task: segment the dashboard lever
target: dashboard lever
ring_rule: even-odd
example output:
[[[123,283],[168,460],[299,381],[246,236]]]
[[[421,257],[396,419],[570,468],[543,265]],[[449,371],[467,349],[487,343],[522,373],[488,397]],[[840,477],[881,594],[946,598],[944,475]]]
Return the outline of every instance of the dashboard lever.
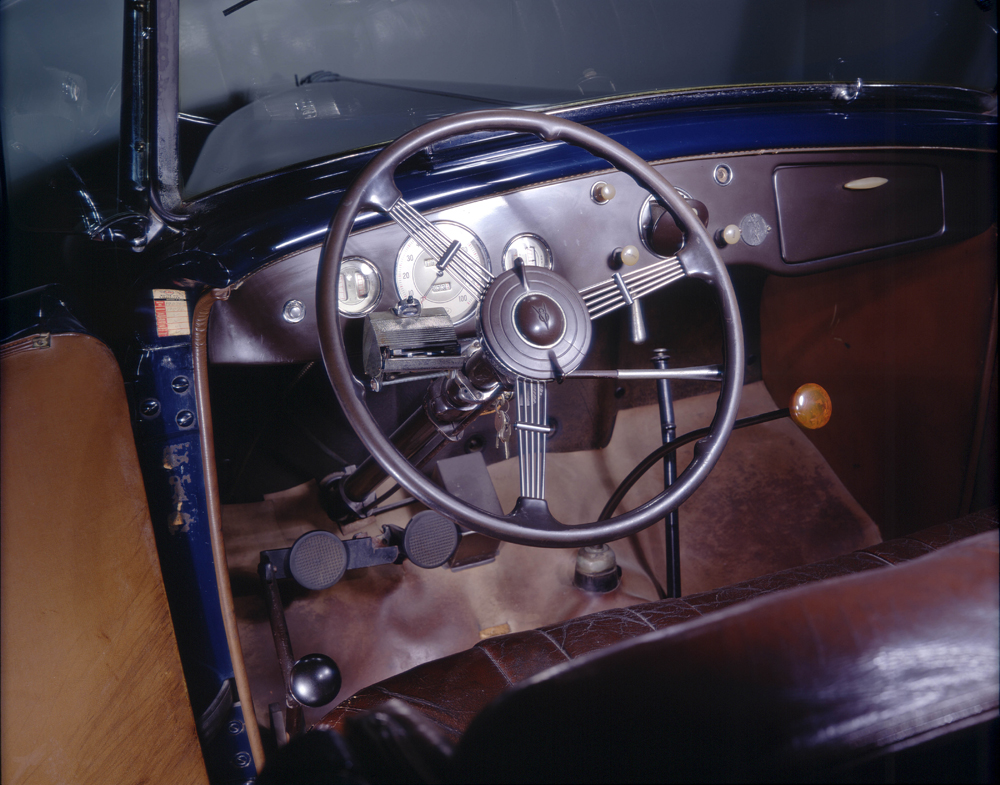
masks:
[[[525,261],[521,256],[517,256],[514,260],[514,268],[517,272],[517,275],[522,286],[525,292],[531,292],[527,274]]]
[[[715,381],[721,381],[723,377],[722,365],[706,365],[683,368],[651,369],[584,370],[578,370],[566,375],[566,378],[608,378],[637,380],[642,379],[660,380],[665,379]]]
[[[641,300],[635,299],[630,306],[630,341],[635,345],[639,345],[643,343],[647,340],[647,332]]]

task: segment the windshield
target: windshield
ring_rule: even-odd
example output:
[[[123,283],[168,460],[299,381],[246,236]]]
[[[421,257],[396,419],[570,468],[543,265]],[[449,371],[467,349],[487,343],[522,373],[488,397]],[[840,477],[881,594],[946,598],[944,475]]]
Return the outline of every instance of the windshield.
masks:
[[[364,0],[181,0],[181,170],[187,197],[282,167],[387,141],[432,118],[459,111],[500,106],[550,107],[611,96],[696,87],[799,82],[943,83],[994,92],[996,83],[996,12],[991,3],[962,0],[886,3],[861,0],[802,2],[798,0],[715,0],[711,2],[666,2],[662,0]]]

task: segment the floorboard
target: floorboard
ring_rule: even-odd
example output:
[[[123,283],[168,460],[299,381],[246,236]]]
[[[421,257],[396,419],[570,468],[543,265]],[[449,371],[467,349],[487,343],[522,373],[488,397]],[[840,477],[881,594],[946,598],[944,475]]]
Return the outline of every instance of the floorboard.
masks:
[[[409,563],[353,571],[328,591],[308,592],[292,585],[282,586],[294,655],[322,652],[336,659],[344,674],[340,701],[367,685],[426,661],[473,646],[484,631],[528,629],[606,608],[624,606],[656,598],[656,592],[629,540],[612,543],[623,571],[622,587],[610,595],[590,596],[572,588],[575,549],[541,549],[504,544],[495,563],[453,573],[449,569],[422,570]],[[786,419],[734,432],[716,469],[680,511],[682,591],[689,594],[844,553],[879,542],[879,530],[796,426]],[[304,532],[323,527],[347,538],[359,533],[377,535],[382,524],[404,525],[421,507],[414,505],[338,531],[319,507],[314,483],[266,497],[261,503],[224,506],[223,517],[227,552],[241,634],[259,722],[266,728],[268,703],[282,701],[281,679],[256,570],[260,549],[289,547]],[[593,520],[619,481],[660,442],[657,408],[647,406],[620,412],[611,444],[603,451],[548,455],[547,498],[555,516],[566,522]],[[701,396],[676,402],[678,434],[709,424],[714,413],[716,396]],[[664,534],[662,522],[637,535],[639,544],[662,585],[665,575]],[[517,495],[517,458],[489,467],[502,505],[509,510]],[[745,386],[740,417],[777,409],[761,382]],[[662,471],[654,468],[627,496],[622,506],[630,510],[662,489]],[[691,446],[680,449],[679,469],[691,461]],[[310,724],[327,712],[331,706],[306,712]],[[829,427],[836,428],[836,408]]]

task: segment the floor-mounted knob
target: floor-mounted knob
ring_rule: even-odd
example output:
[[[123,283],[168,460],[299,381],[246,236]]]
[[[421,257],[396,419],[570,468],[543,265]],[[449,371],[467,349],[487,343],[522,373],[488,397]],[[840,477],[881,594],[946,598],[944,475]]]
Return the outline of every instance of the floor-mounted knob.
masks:
[[[585,591],[597,593],[605,593],[615,590],[620,584],[621,569],[617,565],[614,551],[606,544],[581,547],[577,553],[574,583],[576,587]]]
[[[290,686],[293,696],[304,705],[312,707],[320,707],[332,702],[339,692],[342,682],[340,669],[333,659],[323,654],[316,653],[307,655],[297,660],[291,668]]]

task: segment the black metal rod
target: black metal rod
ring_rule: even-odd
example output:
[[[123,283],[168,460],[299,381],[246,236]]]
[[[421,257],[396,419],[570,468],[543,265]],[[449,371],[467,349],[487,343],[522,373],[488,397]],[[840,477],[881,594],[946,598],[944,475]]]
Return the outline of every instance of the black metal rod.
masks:
[[[679,438],[658,448],[644,458],[621,483],[609,499],[597,520],[602,521],[610,518],[627,493],[644,474],[661,460],[665,455],[707,435],[711,429],[707,427],[690,432]],[[737,420],[733,426],[733,430],[739,429],[783,418],[789,416],[789,408],[783,408],[778,410]]]
[[[273,567],[269,561],[263,561],[260,566],[260,576],[264,584],[267,597],[269,617],[274,642],[285,685],[285,704],[286,708],[285,727],[289,740],[304,730],[304,715],[302,705],[296,700],[291,691],[291,672],[294,661],[288,629]]]
[[[665,591],[667,598],[681,597],[681,574],[679,532],[679,510],[673,510],[665,517],[665,536],[666,578]],[[656,381],[661,425],[662,444],[668,444],[676,439],[676,424],[669,379],[661,379]],[[664,458],[664,488],[669,489],[676,479],[676,451],[670,451]],[[657,349],[654,354],[652,360],[657,369],[664,370],[668,368],[669,355],[665,349]]]

